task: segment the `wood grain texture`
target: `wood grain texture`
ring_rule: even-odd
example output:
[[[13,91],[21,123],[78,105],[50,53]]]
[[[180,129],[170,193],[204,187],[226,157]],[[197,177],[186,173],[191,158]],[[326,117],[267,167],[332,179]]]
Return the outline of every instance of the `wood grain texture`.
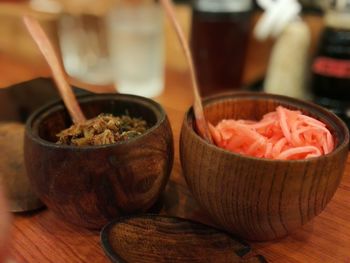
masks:
[[[350,201],[350,157],[346,163],[345,173],[338,189],[334,196],[323,212],[308,223],[285,238],[269,242],[250,243],[259,254],[263,254],[269,262],[286,263],[303,263],[307,262],[318,263],[329,263],[350,262]],[[14,260],[19,263],[26,262],[30,263],[45,262],[65,263],[70,262],[109,262],[100,246],[99,233],[69,224],[65,223],[50,210],[42,210],[35,213],[14,215],[11,255]],[[48,76],[49,72],[38,52],[33,56],[34,44],[28,52],[30,36],[23,36],[24,28],[17,30],[13,28],[14,21],[3,15],[0,30],[2,37],[0,57],[0,88],[4,88],[16,83],[42,76]],[[169,56],[166,72],[166,80],[165,91],[160,97],[156,98],[166,109],[174,132],[175,142],[178,142],[184,112],[192,104],[191,84],[189,76],[185,71],[186,64],[174,35],[169,43],[171,44],[167,51]],[[185,217],[208,224],[214,224],[207,213],[203,210],[193,198],[182,175],[177,149],[174,166],[170,180],[164,193],[164,203],[163,214]],[[252,38],[249,45],[248,58],[244,78],[246,84],[263,77],[272,43],[256,43]],[[322,27],[319,17],[313,16],[311,26],[312,33]],[[97,92],[107,91],[97,86],[90,86],[78,85]],[[8,101],[0,99],[0,105],[5,108]],[[184,20],[189,21],[186,15],[181,16]],[[179,148],[178,143],[174,143],[175,149]],[[19,52],[19,44],[24,48]],[[110,87],[107,92],[111,92],[114,88]],[[318,36],[314,35],[314,44]],[[16,39],[12,36],[15,31]],[[21,24],[19,19],[16,23]],[[24,60],[23,54],[27,55]],[[0,225],[5,221],[1,220]]]
[[[231,235],[211,227],[196,222],[174,217],[147,214],[142,216],[122,218],[108,224],[101,232],[101,238],[102,244],[106,253],[113,262],[136,262],[140,263],[167,262],[179,263],[188,262],[220,262],[224,263],[245,262],[249,258],[250,262],[266,262],[262,256],[250,256],[251,249],[249,245],[232,237]]]
[[[204,142],[193,130],[193,114],[191,110],[185,117],[180,140],[180,155],[183,172],[189,187],[197,200],[216,222],[225,229],[245,239],[262,241],[280,238],[292,232],[309,221],[323,210],[333,196],[340,183],[343,173],[348,152],[349,136],[348,129],[342,121],[331,113],[315,105],[286,97],[265,94],[243,93],[231,93],[207,99],[204,103],[205,112],[208,120],[215,124],[224,119],[242,119],[259,120],[265,114],[275,110],[278,105],[296,110],[300,110],[305,114],[317,118],[326,124],[335,139],[337,147],[331,154],[317,158],[295,161],[284,161],[255,158],[234,154]]]
[[[165,113],[159,105],[149,100],[139,97],[128,95],[90,95],[81,97],[79,101],[85,114],[90,118],[94,117],[101,113],[111,113],[115,115],[120,115],[129,112],[130,116],[144,119],[150,127],[143,135],[127,141],[109,145],[81,147],[54,144],[57,140],[56,133],[70,126],[71,122],[67,113],[60,102],[53,103],[35,112],[27,122],[24,151],[27,173],[35,190],[43,202],[53,211],[63,219],[78,225],[93,228],[100,228],[110,220],[121,215],[144,212],[154,204],[164,189],[169,177],[173,161],[173,139],[170,125]]]

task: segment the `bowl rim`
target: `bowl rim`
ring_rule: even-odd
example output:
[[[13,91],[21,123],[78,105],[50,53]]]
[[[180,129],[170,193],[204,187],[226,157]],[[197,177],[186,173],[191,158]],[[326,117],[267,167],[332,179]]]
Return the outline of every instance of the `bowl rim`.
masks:
[[[141,139],[150,134],[155,130],[165,121],[167,117],[166,113],[164,109],[160,104],[153,100],[148,98],[135,95],[128,94],[112,93],[105,93],[103,94],[86,94],[78,95],[77,99],[79,103],[88,103],[92,101],[121,101],[134,102],[144,106],[148,108],[155,113],[159,113],[156,123],[149,128],[142,134],[136,137],[129,139],[125,141],[120,141],[112,144],[98,145],[81,146],[57,144],[49,141],[42,138],[37,134],[33,133],[33,125],[38,118],[42,118],[60,110],[65,110],[65,107],[61,99],[57,99],[44,105],[33,112],[28,118],[25,125],[25,134],[33,141],[40,145],[55,148],[61,149],[82,150],[103,149],[119,145],[124,145],[141,140]]]
[[[216,146],[215,144],[211,144],[198,135],[189,124],[189,121],[194,121],[193,106],[190,107],[185,113],[183,124],[190,132],[197,139],[207,146],[214,150],[230,156],[244,158],[257,161],[261,161],[271,163],[301,163],[308,162],[311,160],[318,160],[334,156],[345,148],[349,148],[349,130],[345,123],[336,115],[330,111],[314,103],[303,100],[281,95],[265,93],[263,92],[236,91],[232,92],[226,92],[213,95],[203,98],[203,107],[204,109],[209,105],[216,102],[238,98],[261,99],[259,100],[267,99],[271,99],[275,101],[283,103],[284,102],[289,105],[301,108],[308,112],[307,107],[315,109],[315,111],[320,112],[324,115],[327,115],[337,121],[338,126],[344,134],[344,140],[338,144],[336,148],[331,152],[325,155],[323,155],[306,159],[289,160],[285,160],[262,158],[255,157],[232,152]]]

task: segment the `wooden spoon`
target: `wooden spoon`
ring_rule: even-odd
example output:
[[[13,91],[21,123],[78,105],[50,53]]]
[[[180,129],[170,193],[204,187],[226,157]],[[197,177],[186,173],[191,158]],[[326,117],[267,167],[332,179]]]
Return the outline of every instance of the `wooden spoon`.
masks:
[[[64,71],[62,64],[61,64],[51,43],[45,32],[39,23],[36,19],[28,16],[24,16],[23,20],[29,32],[34,40],[38,46],[41,52],[45,58],[53,74],[54,79],[58,88],[59,92],[68,111],[74,123],[82,123],[86,120],[76,99],[71,87],[68,83]]]
[[[228,262],[232,263],[237,262],[266,262],[262,256],[256,256],[252,254],[249,245],[234,238],[229,234],[208,226],[195,222],[184,219],[173,217],[146,214],[140,216],[121,218],[108,224],[101,232],[101,239],[102,245],[106,253],[112,262],[138,262],[142,263],[165,262],[181,263],[186,262],[213,262],[217,263]]]
[[[176,17],[173,5],[171,0],[159,0],[163,6],[168,17],[171,21],[183,49],[186,59],[188,63],[191,76],[194,98],[194,112],[196,123],[197,129],[200,136],[210,143],[213,143],[211,135],[209,131],[206,119],[204,113],[200,94],[197,81],[195,69],[191,52],[189,46],[182,29]]]

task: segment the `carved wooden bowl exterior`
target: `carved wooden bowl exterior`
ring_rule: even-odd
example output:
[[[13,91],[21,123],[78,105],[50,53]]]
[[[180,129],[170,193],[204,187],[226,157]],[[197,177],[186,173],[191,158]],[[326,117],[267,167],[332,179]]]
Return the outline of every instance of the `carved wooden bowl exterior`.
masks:
[[[124,215],[143,212],[150,208],[157,200],[164,189],[169,177],[173,162],[173,140],[171,128],[167,117],[160,105],[148,99],[129,95],[113,94],[109,95],[90,95],[79,98],[79,102],[87,118],[92,118],[101,113],[112,113],[117,116],[128,112],[132,117],[143,117],[151,127],[145,134],[127,141],[109,145],[84,147],[80,147],[55,144],[57,133],[71,125],[69,116],[61,102],[55,102],[36,111],[29,119],[26,126],[25,143],[25,160],[27,172],[34,189],[42,200],[52,211],[66,220],[75,224],[91,228],[100,228],[112,219]]]
[[[339,118],[330,112],[316,105],[287,97],[258,93],[245,93],[230,93],[208,98],[204,102],[205,113],[209,121],[214,124],[223,119],[260,119],[264,114],[275,110],[279,104],[291,109],[297,109],[308,115],[323,121],[331,131],[336,141],[336,149],[331,153],[322,157],[293,161],[283,161],[254,158],[232,153],[207,143],[194,132],[194,120],[192,108],[186,113],[181,133],[180,146],[180,154],[183,173],[190,189],[197,200],[201,205],[222,228],[241,237],[251,240],[270,240],[285,236],[297,228],[309,221],[323,210],[334,194],[342,177],[348,152],[349,134],[347,127]]]

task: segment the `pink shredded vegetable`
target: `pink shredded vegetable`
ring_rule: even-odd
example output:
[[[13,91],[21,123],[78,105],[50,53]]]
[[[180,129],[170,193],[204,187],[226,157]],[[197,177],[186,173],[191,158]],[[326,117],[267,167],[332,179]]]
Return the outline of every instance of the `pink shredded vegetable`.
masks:
[[[239,120],[223,120],[215,126],[209,123],[209,129],[216,145],[233,152],[245,155],[263,158],[273,159],[290,160],[303,159],[320,156],[331,152],[334,148],[334,141],[333,137],[325,124],[311,117],[304,115],[299,111],[289,110],[279,105],[275,111],[264,115],[261,121]]]

